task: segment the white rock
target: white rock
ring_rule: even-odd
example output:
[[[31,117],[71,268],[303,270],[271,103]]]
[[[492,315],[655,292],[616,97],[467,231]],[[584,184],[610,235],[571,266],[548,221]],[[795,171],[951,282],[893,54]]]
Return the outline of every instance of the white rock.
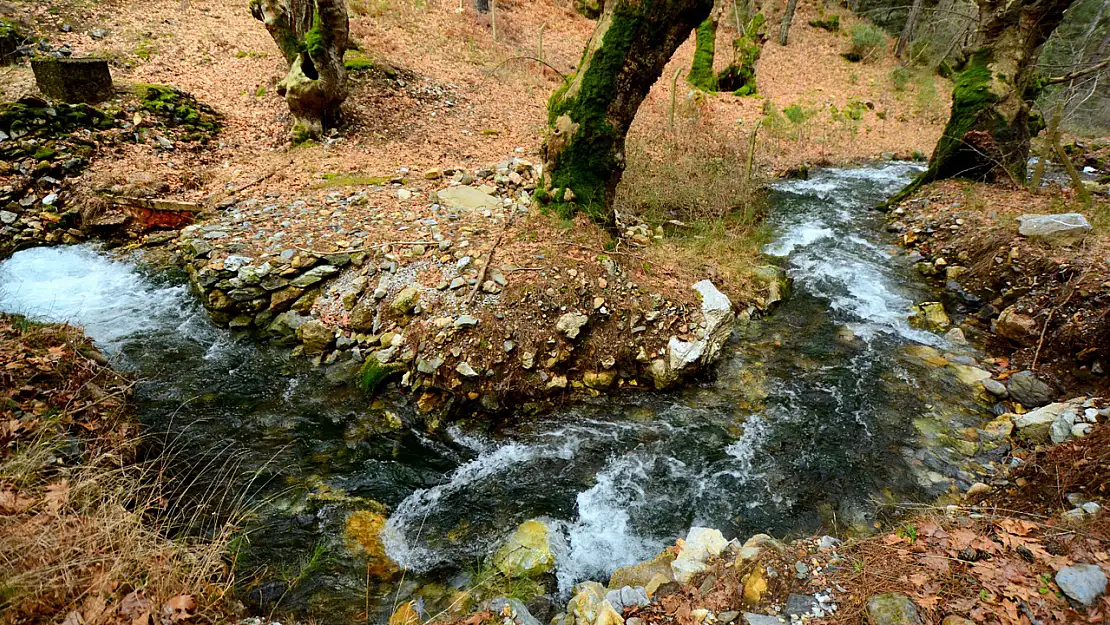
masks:
[[[675,561],[671,562],[671,567],[677,581],[681,583],[687,583],[694,574],[706,568],[705,562],[709,557],[718,555],[727,547],[728,543],[719,530],[701,527],[692,527],[688,532],[681,551]]]
[[[1056,245],[1065,245],[1077,242],[1083,238],[1092,228],[1085,217],[1078,213],[1066,213],[1053,215],[1039,215],[1035,214],[1023,215],[1017,218],[1019,222],[1019,234],[1026,237]]]

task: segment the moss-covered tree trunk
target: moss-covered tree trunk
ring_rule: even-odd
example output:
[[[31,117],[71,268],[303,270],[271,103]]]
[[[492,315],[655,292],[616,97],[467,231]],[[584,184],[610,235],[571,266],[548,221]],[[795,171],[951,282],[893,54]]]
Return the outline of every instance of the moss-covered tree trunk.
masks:
[[[323,134],[324,129],[336,126],[339,122],[341,105],[348,93],[344,56],[348,46],[349,22],[344,0],[252,0],[250,7],[253,16],[264,23],[289,65],[288,73],[278,85],[278,92],[284,97],[294,119],[292,137],[295,142],[318,138]]]
[[[903,197],[924,182],[957,177],[988,181],[1001,180],[1024,181],[1032,137],[1043,128],[1043,120],[1033,113],[1033,102],[1042,87],[1035,70],[1042,46],[1059,24],[1073,0],[979,0],[980,21],[975,50],[956,79],[950,118],[935,148],[928,170],[897,197]]]
[[[717,0],[709,16],[695,29],[695,51],[693,61],[687,79],[690,84],[704,91],[713,92],[717,91],[717,79],[714,71],[715,47],[721,7],[721,0]]]
[[[588,43],[575,75],[553,94],[548,106],[548,127],[543,149],[545,188],[539,199],[551,201],[560,214],[569,216],[581,209],[596,221],[608,225],[613,224],[612,200],[625,166],[625,137],[639,107],[674,52],[708,16],[713,6],[713,0],[606,0],[604,10]]]
[[[757,12],[747,23],[732,43],[732,58],[729,64],[717,77],[717,88],[723,91],[730,91],[739,96],[753,95],[757,93],[756,80],[756,64],[761,54],[763,45],[767,38],[764,29],[764,16]]]

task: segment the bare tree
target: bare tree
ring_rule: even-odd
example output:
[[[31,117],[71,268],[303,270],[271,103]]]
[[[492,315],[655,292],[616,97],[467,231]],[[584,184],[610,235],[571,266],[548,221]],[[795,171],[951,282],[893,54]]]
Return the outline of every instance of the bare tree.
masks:
[[[577,71],[551,98],[548,110],[548,127],[543,149],[546,190],[538,196],[566,216],[582,210],[594,220],[607,225],[613,224],[612,200],[625,166],[625,137],[639,107],[674,52],[709,15],[713,7],[713,0],[658,0],[648,3],[637,0],[607,0],[601,17],[587,45]]]
[[[297,142],[321,137],[325,128],[338,126],[340,116],[340,106],[347,96],[347,78],[343,59],[348,45],[349,25],[345,0],[252,0],[250,6],[253,16],[264,23],[289,65],[288,74],[278,83],[278,91],[285,99],[294,120],[292,139]]]
[[[779,44],[783,46],[787,45],[789,29],[790,29],[793,17],[796,10],[797,0],[788,0],[782,20],[781,25],[779,39]]]
[[[913,41],[915,29],[921,13],[923,0],[914,0],[905,24],[895,47],[895,56],[902,59],[910,45]]]

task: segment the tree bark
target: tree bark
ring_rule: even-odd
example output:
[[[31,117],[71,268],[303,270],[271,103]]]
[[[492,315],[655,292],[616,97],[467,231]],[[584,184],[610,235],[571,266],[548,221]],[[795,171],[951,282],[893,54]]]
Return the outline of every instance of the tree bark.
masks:
[[[581,210],[600,223],[611,226],[615,220],[611,209],[614,193],[623,173],[625,137],[639,107],[674,52],[689,36],[691,31],[708,17],[713,5],[713,0],[608,0],[574,76],[552,95],[548,109],[548,128],[543,147],[545,190],[537,195],[541,201],[548,201],[562,216],[570,216]]]
[[[895,51],[895,56],[902,59],[914,38],[914,33],[922,8],[923,0],[913,0],[913,4],[909,13],[904,27],[896,44]]]
[[[696,45],[691,69],[687,77],[688,82],[695,87],[704,91],[713,92],[717,91],[717,78],[714,72],[715,46],[719,21],[720,2],[715,3],[709,15],[695,30]]]
[[[787,46],[789,31],[796,8],[797,0],[788,0],[781,24],[779,39],[779,44],[783,46]]]
[[[337,126],[340,119],[340,106],[347,96],[347,78],[343,59],[348,46],[349,26],[345,0],[252,0],[250,7],[253,16],[264,23],[289,65],[288,74],[277,84],[278,93],[284,97],[294,120],[291,136],[295,143],[320,138],[325,129]]]
[[[1043,119],[1033,113],[1033,102],[1042,88],[1035,70],[1042,46],[1062,20],[1064,12],[1075,0],[979,0],[980,23],[975,50],[955,82],[950,118],[932,156],[929,169],[895,197],[894,201],[906,196],[922,184],[940,179],[960,177],[986,181],[1007,180],[1024,183],[1031,138],[1044,127]]]

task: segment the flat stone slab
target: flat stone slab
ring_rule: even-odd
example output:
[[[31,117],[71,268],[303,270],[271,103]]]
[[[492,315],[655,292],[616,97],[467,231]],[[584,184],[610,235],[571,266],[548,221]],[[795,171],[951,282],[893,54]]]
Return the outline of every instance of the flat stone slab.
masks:
[[[31,64],[38,88],[46,97],[69,103],[97,103],[112,98],[115,94],[107,60],[96,58],[49,58],[32,59]]]
[[[1092,228],[1085,217],[1078,213],[1063,213],[1065,214],[1045,215],[1031,214],[1018,217],[1019,227],[1019,234],[1028,238],[1041,241],[1055,245],[1067,245],[1080,241]]]
[[[1084,606],[1089,606],[1100,596],[1105,593],[1107,585],[1107,576],[1098,566],[1089,564],[1076,564],[1076,565],[1064,567],[1056,574],[1055,581],[1065,595]]]
[[[499,199],[471,186],[456,186],[437,192],[440,204],[457,210],[474,211],[486,209],[493,210],[501,208],[503,202]]]

